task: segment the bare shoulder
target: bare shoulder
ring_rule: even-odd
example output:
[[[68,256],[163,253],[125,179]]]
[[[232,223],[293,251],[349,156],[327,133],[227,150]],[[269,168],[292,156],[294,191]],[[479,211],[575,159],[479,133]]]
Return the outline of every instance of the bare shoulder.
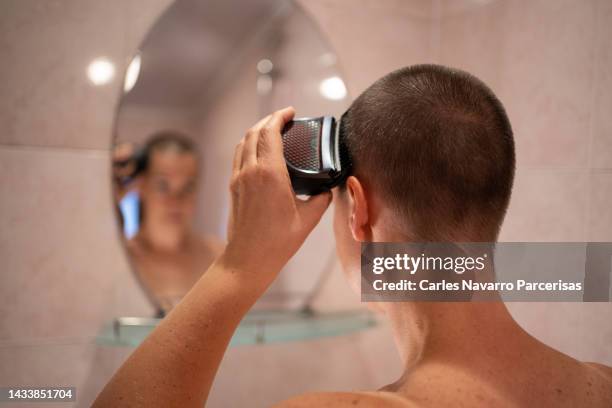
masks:
[[[274,406],[276,408],[291,408],[314,407],[326,408],[327,407],[361,407],[365,408],[372,407],[405,408],[418,408],[418,405],[392,392],[387,392],[377,391],[375,392],[325,392],[305,394],[288,399],[279,403]]]
[[[612,367],[604,365],[599,363],[587,362],[585,365],[596,370],[597,371],[602,375],[612,382]]]

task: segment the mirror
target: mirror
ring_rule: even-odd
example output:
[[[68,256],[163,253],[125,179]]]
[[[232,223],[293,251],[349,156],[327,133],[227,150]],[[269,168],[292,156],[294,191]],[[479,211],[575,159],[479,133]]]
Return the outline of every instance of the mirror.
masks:
[[[249,127],[269,112],[288,105],[295,106],[298,118],[328,114],[339,117],[350,103],[335,55],[315,25],[298,5],[288,0],[177,0],[160,18],[150,31],[130,63],[125,75],[124,88],[116,116],[113,161],[114,196],[122,237],[135,274],[160,317],[166,315],[205,271],[224,246],[229,202],[228,185],[234,148]],[[279,278],[255,307],[261,310],[304,307],[319,286],[321,280],[334,265],[335,253],[329,215],[322,222]],[[290,269],[302,269],[291,275]]]

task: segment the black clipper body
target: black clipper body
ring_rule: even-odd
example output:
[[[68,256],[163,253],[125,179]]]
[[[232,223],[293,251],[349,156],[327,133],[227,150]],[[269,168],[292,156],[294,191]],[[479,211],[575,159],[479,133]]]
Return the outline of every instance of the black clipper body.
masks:
[[[299,118],[287,123],[282,132],[282,138],[285,158],[293,189],[296,194],[307,195],[313,195],[328,191],[344,181],[348,175],[350,164],[347,151],[338,129],[337,122],[333,116],[323,116],[314,118]]]

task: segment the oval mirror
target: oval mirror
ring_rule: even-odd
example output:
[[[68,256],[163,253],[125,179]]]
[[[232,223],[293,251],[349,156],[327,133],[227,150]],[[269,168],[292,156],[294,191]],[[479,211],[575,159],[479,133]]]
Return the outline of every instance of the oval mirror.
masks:
[[[339,117],[350,102],[334,53],[315,25],[295,2],[284,0],[177,0],[162,16],[152,28],[129,65],[117,114],[115,144],[113,151],[113,176],[115,199],[121,232],[134,272],[159,316],[166,314],[201,276],[224,245],[229,201],[228,186],[234,147],[251,125],[271,111],[290,105],[296,107],[297,117],[328,115]],[[302,248],[255,307],[255,311],[300,310],[306,307],[323,276],[335,265],[335,251],[329,211]]]

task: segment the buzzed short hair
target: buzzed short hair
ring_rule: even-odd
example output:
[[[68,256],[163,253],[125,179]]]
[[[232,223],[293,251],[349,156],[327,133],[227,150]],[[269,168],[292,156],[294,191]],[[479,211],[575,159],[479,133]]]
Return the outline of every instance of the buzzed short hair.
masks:
[[[173,151],[179,153],[191,153],[195,154],[197,151],[195,144],[190,137],[178,131],[172,130],[163,130],[152,135],[145,143],[145,147],[149,152],[154,151]]]
[[[352,162],[354,174],[378,191],[396,211],[406,233],[422,241],[446,241],[458,238],[476,241],[488,241],[496,239],[510,199],[515,169],[515,155],[512,128],[502,104],[483,82],[466,72],[437,65],[417,65],[396,70],[378,80],[355,100],[343,117],[340,127]]]
[[[147,171],[149,165],[152,153],[156,151],[161,152],[171,152],[181,154],[189,154],[194,156],[199,160],[198,150],[193,140],[188,136],[176,130],[164,130],[156,133],[147,139],[144,148],[144,154],[142,166],[143,170]]]

